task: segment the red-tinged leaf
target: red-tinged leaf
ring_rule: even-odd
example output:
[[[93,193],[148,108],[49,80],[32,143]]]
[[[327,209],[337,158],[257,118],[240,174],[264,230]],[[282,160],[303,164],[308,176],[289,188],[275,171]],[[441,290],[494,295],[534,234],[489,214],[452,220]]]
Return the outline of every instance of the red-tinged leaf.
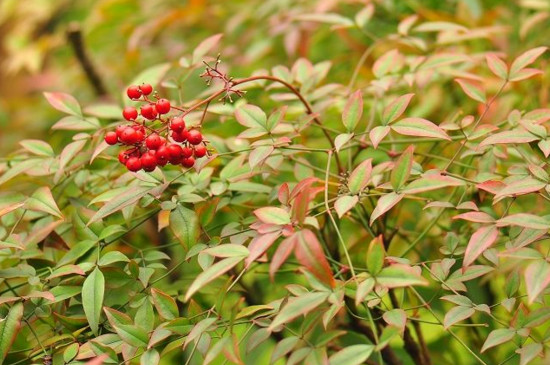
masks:
[[[454,79],[461,87],[464,92],[472,99],[481,103],[486,103],[486,96],[484,91],[481,86],[469,80],[463,79]]]
[[[289,299],[287,304],[283,307],[268,328],[268,330],[272,331],[277,327],[283,324],[287,323],[300,316],[306,314],[322,304],[327,300],[330,293],[326,292],[309,292],[298,297],[293,297]]]
[[[203,272],[198,275],[190,286],[185,296],[184,301],[187,302],[192,296],[196,292],[213,280],[222,275],[231,269],[239,263],[243,258],[241,255],[236,257],[232,257],[226,258],[218,262],[211,266]]]
[[[471,237],[466,248],[463,265],[463,267],[467,267],[475,261],[477,257],[483,253],[487,249],[495,242],[498,236],[498,228],[494,225],[490,225],[488,226],[484,226],[478,229]]]
[[[543,54],[547,49],[547,47],[538,47],[527,51],[522,54],[515,59],[510,67],[510,80],[517,76],[518,72],[519,72],[527,66],[535,62],[537,58]]]
[[[278,232],[274,232],[256,236],[250,243],[248,247],[249,253],[248,257],[245,260],[245,264],[248,268],[255,260],[261,256],[268,250],[281,234],[279,230]]]
[[[516,333],[515,329],[508,328],[504,329],[497,329],[490,332],[487,338],[482,347],[481,352],[483,352],[490,348],[509,341],[512,340]]]
[[[379,199],[374,210],[371,215],[369,224],[372,225],[375,220],[384,214],[388,211],[398,203],[399,203],[404,196],[403,194],[393,192],[383,196]]]
[[[461,219],[473,222],[480,223],[495,223],[495,219],[488,214],[483,212],[468,212],[466,213],[460,214],[453,217],[452,219]]]
[[[348,179],[348,188],[351,194],[357,194],[363,190],[367,185],[371,177],[372,173],[372,159],[367,159],[359,164],[352,172]]]
[[[332,355],[329,359],[329,365],[359,365],[364,363],[371,355],[375,348],[373,345],[365,344],[358,344],[344,347],[343,349]]]
[[[392,129],[388,126],[377,126],[372,129],[369,133],[369,138],[375,149],[377,149],[377,148],[379,144],[387,135],[390,131]]]
[[[298,261],[309,271],[313,274],[321,281],[326,284],[331,288],[335,286],[335,281],[330,267],[324,254],[323,249],[316,236],[310,229],[305,229],[295,233],[296,239],[295,255]]]
[[[489,145],[498,144],[506,144],[527,143],[535,141],[541,138],[527,131],[523,130],[514,130],[512,131],[506,131],[494,134],[490,136],[481,142],[479,146],[482,147]]]
[[[9,204],[9,205],[1,207],[0,210],[0,217],[13,211],[25,205],[25,202],[19,202],[17,203]]]
[[[105,353],[95,357],[92,359],[86,362],[85,365],[103,365],[105,361],[109,358],[108,354]]]
[[[416,285],[427,285],[428,281],[420,275],[419,271],[410,266],[402,264],[393,264],[393,265],[383,268],[376,277],[377,283],[388,288],[394,288],[411,286]]]
[[[453,308],[447,312],[444,318],[444,328],[446,329],[450,327],[454,324],[464,320],[472,316],[475,312],[474,308],[462,306],[458,306]]]
[[[524,275],[528,300],[530,304],[534,302],[541,292],[547,288],[550,283],[550,264],[544,260],[536,260],[531,262],[525,271]]]
[[[383,318],[386,323],[390,325],[399,328],[403,332],[407,322],[407,316],[406,312],[402,309],[398,308],[398,309],[389,310],[389,311],[383,313]]]
[[[179,316],[179,310],[177,305],[174,299],[169,295],[155,288],[151,288],[151,294],[155,308],[161,317],[167,320],[173,320]]]
[[[541,140],[540,142],[539,140],[538,146],[543,153],[546,158],[548,158],[550,155],[550,140]]]
[[[310,177],[300,181],[292,190],[290,196],[291,200],[295,198],[305,189],[312,186],[315,182],[319,181],[320,180],[314,177]]]
[[[183,346],[184,350],[186,348],[188,344],[195,340],[198,340],[205,331],[207,330],[216,322],[217,318],[215,317],[210,317],[202,320],[196,324],[187,336]]]
[[[82,116],[81,108],[78,102],[74,97],[70,95],[65,93],[55,92],[44,92],[44,95],[51,106],[60,111],[64,113],[70,114],[76,116]]]
[[[70,264],[71,265],[68,265],[62,266],[52,272],[46,279],[47,280],[52,280],[52,279],[64,276],[73,275],[79,275],[84,276],[85,272],[79,266]]]
[[[498,77],[503,80],[506,80],[508,77],[508,68],[505,62],[502,60],[497,56],[495,54],[489,53],[490,54],[486,54],[486,59],[489,69]]]
[[[353,132],[361,118],[363,111],[363,97],[361,92],[362,91],[358,90],[353,93],[346,103],[342,116],[342,121],[348,132]]]
[[[341,218],[358,203],[359,199],[357,195],[352,195],[354,196],[343,196],[338,198],[334,204],[334,207],[337,213],[339,218]]]
[[[543,345],[539,343],[530,343],[516,350],[516,351],[520,356],[520,358],[519,365],[526,365],[530,362],[535,358],[540,355],[543,350]]]
[[[160,361],[160,355],[158,351],[153,348],[146,350],[141,356],[140,359],[140,365],[158,365]]]
[[[477,189],[483,190],[495,195],[499,193],[505,186],[507,185],[500,181],[491,180],[490,180],[483,182],[476,185]]]
[[[473,265],[466,268],[459,269],[454,272],[449,276],[448,281],[457,281],[464,282],[472,280],[476,278],[484,275],[494,270],[492,267],[483,265]]]
[[[451,140],[449,136],[445,132],[445,131],[433,123],[425,119],[419,118],[405,118],[391,125],[391,129],[398,133],[403,135],[421,137],[436,138],[448,140]]]
[[[295,249],[297,243],[296,236],[292,235],[284,240],[280,243],[271,260],[269,271],[270,277],[273,282],[274,276],[277,271]]]
[[[368,272],[373,276],[375,276],[381,271],[383,267],[386,254],[383,242],[383,238],[381,234],[370,241],[367,253],[366,264]]]
[[[17,303],[10,308],[6,316],[0,320],[0,364],[2,364],[10,349],[13,343],[20,328],[23,315],[24,308],[22,303]]]
[[[196,243],[200,232],[199,221],[195,211],[185,207],[181,204],[178,204],[176,208],[170,213],[169,224],[170,228],[174,235],[185,249],[194,246]]]
[[[404,64],[404,58],[397,48],[389,51],[376,60],[373,66],[372,70],[374,74],[377,78],[381,78],[387,74],[398,72],[402,68]]]
[[[456,186],[462,186],[467,184],[463,181],[449,176],[445,176],[437,174],[428,174],[418,179],[413,181],[400,191],[405,194],[415,194],[438,189]]]
[[[340,134],[336,137],[334,141],[335,147],[336,152],[339,152],[343,146],[347,143],[353,138],[354,134],[352,133],[346,133],[344,134]]]
[[[275,207],[263,207],[258,209],[253,212],[259,220],[264,223],[272,224],[283,225],[291,223],[290,217],[289,213],[285,210],[281,208]]]
[[[193,51],[192,64],[196,64],[200,63],[205,55],[216,47],[223,36],[223,34],[217,34],[207,38],[200,43]]]
[[[517,214],[509,215],[497,221],[497,227],[511,226],[518,226],[526,228],[541,230],[548,229],[550,228],[550,222],[543,217],[531,214],[523,213],[519,213]]]
[[[399,97],[391,102],[388,106],[384,109],[382,119],[384,124],[388,124],[398,119],[404,112],[408,106],[414,94],[410,93]]]
[[[144,196],[151,191],[151,187],[131,187],[125,192],[108,201],[103,207],[99,209],[89,221],[86,225],[90,225],[95,222],[96,222],[109,215],[121,210],[126,207],[131,205],[135,203]]]
[[[31,210],[43,212],[60,218],[63,218],[62,214],[54,199],[49,187],[45,186],[36,190],[32,195],[27,201],[24,208]]]
[[[27,139],[28,140],[23,140],[18,143],[23,147],[23,148],[32,153],[39,156],[52,157],[55,155],[53,150],[51,146],[47,143],[41,140]]]
[[[311,184],[305,184],[300,191],[296,194],[291,207],[292,215],[291,219],[300,223],[304,223],[309,207],[310,203],[314,196],[311,192],[312,191]],[[292,192],[291,197],[297,189],[295,187]]]
[[[537,75],[543,74],[543,71],[536,69],[531,68],[527,68],[519,71],[512,77],[510,77],[509,81],[514,82],[515,82],[527,79]]]
[[[544,188],[547,184],[545,182],[529,177],[527,177],[522,179],[515,181],[503,188],[495,195],[495,199],[499,199],[506,196],[514,196],[523,195],[531,193],[536,192]]]
[[[280,203],[284,205],[288,205],[289,204],[290,196],[290,192],[289,188],[288,183],[284,182],[280,187],[278,191],[278,199]]]
[[[411,145],[402,153],[400,157],[396,162],[392,170],[390,179],[392,187],[395,191],[399,191],[409,178],[412,167],[414,161],[413,156],[414,149],[414,145]]]
[[[206,249],[202,251],[202,253],[221,258],[234,257],[247,257],[249,254],[249,250],[244,246],[240,244],[234,244],[229,243],[225,244],[222,244],[212,247]]]

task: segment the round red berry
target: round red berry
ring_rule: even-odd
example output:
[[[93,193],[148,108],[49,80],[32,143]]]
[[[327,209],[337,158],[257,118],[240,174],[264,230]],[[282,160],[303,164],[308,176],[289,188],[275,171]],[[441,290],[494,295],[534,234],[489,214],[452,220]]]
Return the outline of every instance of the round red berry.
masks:
[[[151,120],[155,120],[158,114],[155,105],[151,104],[146,104],[141,107],[141,115],[145,118]]]
[[[201,133],[197,130],[189,130],[187,135],[187,139],[191,144],[196,145],[200,144],[203,141],[203,137]]]
[[[121,151],[118,156],[118,158],[119,162],[125,165],[128,160],[130,157],[127,151]]]
[[[123,112],[122,114],[125,119],[129,121],[133,121],[134,120],[138,117],[138,113],[136,109],[136,108],[130,106],[123,108]]]
[[[118,137],[116,132],[112,131],[108,132],[107,132],[105,136],[105,142],[110,145],[115,145],[118,141]]]
[[[136,143],[138,137],[137,132],[134,128],[130,127],[126,127],[122,132],[120,138],[121,142],[125,143],[126,144],[132,144]]]
[[[121,138],[123,131],[128,127],[125,125],[120,125],[116,127],[116,131],[115,129],[118,138],[121,139]]]
[[[130,99],[135,100],[139,99],[141,97],[142,93],[142,92],[138,86],[136,85],[131,85],[127,90],[127,95]]]
[[[169,159],[174,158],[182,157],[182,147],[176,144],[171,144],[167,146],[168,149]]]
[[[159,135],[155,133],[156,134],[151,134],[147,137],[145,141],[146,147],[152,150],[155,150],[159,148],[163,145],[163,143],[160,136]]]
[[[169,150],[168,150],[167,146],[164,145],[162,146],[156,150],[156,152],[155,156],[157,160],[157,164],[160,166],[163,166],[167,164],[169,157]]]
[[[143,141],[145,138],[145,134],[142,129],[137,129],[136,132],[134,143],[143,142]]]
[[[151,85],[149,84],[143,84],[139,86],[139,88],[143,94],[143,95],[147,95],[146,96],[152,93],[153,89]]]
[[[166,99],[162,98],[163,99],[159,99],[156,103],[156,108],[159,114],[165,114],[169,112],[171,108],[170,101]]]
[[[170,125],[170,129],[177,132],[182,132],[185,128],[185,122],[183,118],[181,117],[176,117],[172,119]]]
[[[189,157],[182,160],[182,165],[185,167],[189,168],[193,167],[195,163],[195,159],[193,157]]]
[[[205,156],[207,153],[207,148],[203,145],[198,145],[200,146],[196,146],[194,150],[194,155],[196,158],[200,158]]]
[[[141,165],[144,170],[149,172],[154,170],[155,169],[157,165],[157,161],[156,157],[152,154],[148,152],[148,153],[143,154],[141,158],[140,157]]]
[[[193,154],[193,149],[192,149],[189,147],[183,147],[182,150],[182,155],[184,158],[188,158],[192,156]]]
[[[173,131],[171,135],[172,139],[177,142],[185,142],[186,140],[185,136],[181,133],[176,131]]]
[[[126,168],[127,167],[129,171],[135,172],[139,171],[142,167],[142,164],[140,158],[136,157],[131,157],[127,160],[126,164]]]

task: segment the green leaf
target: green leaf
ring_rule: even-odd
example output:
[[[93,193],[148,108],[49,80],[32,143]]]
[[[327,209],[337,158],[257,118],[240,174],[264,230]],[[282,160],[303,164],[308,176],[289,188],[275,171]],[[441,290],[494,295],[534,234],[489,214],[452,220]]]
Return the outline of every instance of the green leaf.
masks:
[[[82,290],[82,303],[86,317],[95,336],[99,335],[98,334],[99,323],[101,314],[101,310],[103,303],[105,287],[105,280],[102,272],[96,267],[83,283]]]
[[[357,194],[363,190],[367,185],[371,177],[372,173],[372,159],[367,159],[359,164],[352,172],[349,177],[347,182],[349,190],[351,194]]]
[[[105,266],[118,262],[128,262],[130,261],[128,257],[121,252],[119,251],[112,251],[104,254],[103,254],[98,262],[99,267],[100,266]]]
[[[542,291],[546,289],[550,283],[550,264],[543,259],[539,260],[536,260],[529,264],[526,269],[524,274],[527,294],[529,303],[533,303]]]
[[[327,299],[330,293],[326,292],[310,292],[302,295],[298,297],[294,297],[289,299],[287,304],[283,307],[268,328],[268,330],[273,331],[278,326],[289,322],[296,318],[309,312],[324,303]]]
[[[19,330],[21,321],[23,314],[24,308],[22,303],[15,303],[10,309],[6,317],[0,319],[0,365],[3,364],[4,360],[7,355],[16,336]]]
[[[188,335],[184,343],[183,348],[185,349],[189,343],[190,343],[195,340],[200,338],[202,334],[212,326],[217,320],[218,319],[214,317],[212,318],[206,318],[202,320],[196,324]]]
[[[366,265],[369,272],[372,276],[376,276],[382,269],[384,264],[385,254],[385,249],[382,240],[382,235],[379,236],[370,241],[369,247],[367,253]]]
[[[58,262],[56,267],[60,267],[75,261],[79,258],[85,255],[91,249],[96,246],[97,242],[93,240],[85,240],[80,242],[79,242],[68,251]]]
[[[391,173],[391,179],[390,177],[391,184],[395,191],[399,191],[401,187],[405,184],[409,177],[414,160],[413,157],[414,147],[415,146],[411,145],[403,152],[398,160],[397,160]]]
[[[291,222],[289,213],[285,210],[281,208],[275,207],[264,207],[257,209],[253,212],[260,221],[264,223],[270,224],[283,225],[290,224]]]
[[[60,218],[64,218],[52,195],[50,188],[45,186],[38,189],[34,192],[30,198],[28,198],[25,204],[25,208],[31,210],[43,212]]]
[[[354,134],[352,133],[345,133],[343,134],[339,134],[334,140],[335,148],[336,152],[339,152],[343,146],[347,143],[353,138]]]
[[[254,105],[247,104],[240,107],[235,110],[235,116],[238,122],[242,125],[249,128],[259,128],[265,131],[265,132],[269,132],[267,125],[267,117],[262,109]]]
[[[202,251],[204,253],[216,257],[226,258],[229,257],[241,257],[243,258],[248,256],[249,252],[248,248],[242,245],[236,244],[220,244],[220,245],[209,248]]]
[[[496,223],[497,227],[513,226],[517,226],[534,229],[546,230],[550,228],[550,222],[543,217],[531,214],[523,213],[516,214],[512,214],[500,219]]]
[[[377,148],[379,144],[387,135],[390,131],[392,129],[388,126],[377,126],[372,129],[369,133],[369,138],[374,148],[377,149]]]
[[[536,357],[542,352],[543,348],[542,344],[538,343],[531,343],[526,345],[521,348],[516,350],[516,353],[520,354],[520,360],[519,365],[526,365]]]
[[[238,257],[230,257],[222,260],[209,267],[209,268],[197,276],[193,282],[190,286],[185,296],[185,301],[187,301],[191,298],[193,294],[202,288],[207,284],[218,277],[222,275],[238,264],[244,258],[240,256]]]
[[[377,276],[376,280],[378,284],[385,286],[389,288],[403,287],[417,285],[427,285],[428,281],[421,276],[415,269],[407,265],[401,264],[394,264],[383,269]]]
[[[375,220],[384,214],[401,201],[405,194],[403,194],[392,192],[381,197],[377,202],[376,206],[371,215],[369,224],[372,225]]]
[[[506,80],[508,77],[508,68],[505,62],[499,58],[499,57],[494,54],[491,53],[486,55],[486,59],[489,69],[498,77],[503,80]]]
[[[87,224],[87,226],[102,219],[103,218],[116,212],[135,203],[144,196],[149,193],[152,189],[149,187],[132,187],[125,192],[115,197],[114,199],[110,200],[94,214]]]
[[[70,95],[65,93],[55,92],[44,92],[44,95],[51,106],[60,111],[69,114],[76,116],[82,116],[81,108],[78,102],[74,97]]]
[[[293,350],[300,340],[297,336],[290,336],[283,339],[277,343],[271,355],[270,364],[272,364],[286,355]]]
[[[400,117],[404,112],[409,104],[414,94],[410,93],[399,97],[391,102],[388,106],[384,109],[382,118],[383,120],[383,124],[386,125],[394,121]]]
[[[27,139],[28,140],[23,140],[18,143],[28,151],[36,155],[41,156],[53,157],[55,155],[53,150],[51,146],[47,143],[41,140]]]
[[[140,348],[142,347],[146,347],[148,342],[148,336],[147,332],[143,329],[135,325],[124,324],[120,324],[116,326],[115,325],[114,329],[124,342],[132,346]]]
[[[295,17],[295,19],[306,21],[312,21],[324,23],[346,27],[351,27],[355,24],[352,20],[339,14],[335,13],[311,13],[309,14],[301,14]]]
[[[172,297],[165,293],[157,289],[151,289],[151,293],[153,300],[154,305],[157,311],[161,317],[167,320],[173,320],[179,316],[179,310],[177,305],[175,301]]]
[[[447,135],[443,129],[436,125],[432,122],[422,118],[405,118],[391,125],[391,129],[400,134],[409,136],[422,137],[434,138],[448,140],[452,139]]]
[[[140,365],[158,365],[160,361],[160,355],[158,351],[153,348],[149,349],[141,355],[140,360]]]
[[[196,244],[199,234],[199,228],[200,230],[198,219],[196,213],[192,210],[187,208],[180,204],[170,214],[170,229],[185,249],[188,249]]]
[[[363,111],[363,98],[361,90],[357,90],[357,91],[353,93],[347,102],[342,115],[342,121],[348,132],[353,132],[361,118]]]
[[[426,174],[420,178],[411,182],[405,187],[401,191],[402,193],[407,194],[415,194],[438,189],[456,186],[462,186],[467,184],[462,180],[437,174]]]
[[[515,130],[505,131],[491,135],[479,144],[480,147],[497,144],[516,144],[529,143],[535,141],[542,139],[541,138],[525,130],[521,129],[517,129]]]
[[[453,308],[447,312],[444,318],[444,328],[446,329],[450,327],[454,324],[458,322],[462,321],[472,316],[475,312],[474,308],[462,306],[458,306]]]
[[[483,352],[490,348],[498,345],[508,341],[511,341],[516,333],[515,329],[507,328],[505,329],[498,329],[491,331],[487,338],[482,347],[481,352]]]
[[[192,59],[192,64],[194,65],[200,63],[205,55],[217,46],[218,46],[219,42],[224,35],[220,33],[209,37],[204,40],[194,49]]]
[[[352,195],[354,196],[342,196],[338,198],[334,204],[334,207],[337,213],[339,218],[341,218],[358,203],[359,199],[357,195]]]
[[[75,342],[66,347],[64,351],[63,352],[63,360],[65,363],[69,363],[75,358],[78,353],[79,348],[79,344]]]
[[[469,80],[461,79],[454,79],[461,87],[466,94],[472,99],[481,103],[486,103],[486,98],[485,91],[481,87],[481,86]]]

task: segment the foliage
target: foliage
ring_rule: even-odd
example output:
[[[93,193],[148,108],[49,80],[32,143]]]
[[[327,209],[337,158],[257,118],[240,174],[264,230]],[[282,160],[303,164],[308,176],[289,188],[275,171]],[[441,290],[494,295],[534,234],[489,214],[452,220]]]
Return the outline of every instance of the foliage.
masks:
[[[44,102],[25,115],[25,125],[55,116],[50,137],[33,136],[18,140],[18,147],[0,161],[0,364],[298,364],[545,364],[550,343],[549,172],[548,52],[539,36],[548,25],[548,4],[543,1],[500,2],[462,1],[266,1],[257,7],[249,2],[191,2],[185,5],[118,0],[67,5],[60,22],[88,21],[91,45],[75,60],[65,54],[57,55],[62,79],[50,90],[44,90]],[[122,108],[138,104],[123,97],[127,85],[150,83],[175,105],[169,118],[184,115],[186,125],[201,130],[210,152],[191,167],[170,166],[132,173],[118,164],[118,152],[104,141],[105,134],[123,123]],[[31,33],[13,26],[21,34],[20,49],[8,49],[8,72],[38,72],[46,54],[29,50]],[[206,22],[228,6],[219,30],[203,26],[189,40],[165,31]],[[111,44],[95,44],[110,38],[128,47],[128,59],[115,58]],[[9,0],[0,6],[15,18],[33,11]],[[119,38],[124,27],[135,28],[128,39]],[[95,5],[88,17],[83,9]]]

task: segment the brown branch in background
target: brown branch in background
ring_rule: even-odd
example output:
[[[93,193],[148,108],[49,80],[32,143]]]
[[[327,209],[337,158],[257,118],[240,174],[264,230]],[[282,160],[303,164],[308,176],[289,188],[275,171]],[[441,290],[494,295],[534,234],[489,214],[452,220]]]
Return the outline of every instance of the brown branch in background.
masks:
[[[107,96],[108,94],[103,82],[87,53],[85,48],[81,29],[78,23],[71,23],[68,28],[66,34],[67,40],[74,52],[76,57],[95,92],[99,96]]]

